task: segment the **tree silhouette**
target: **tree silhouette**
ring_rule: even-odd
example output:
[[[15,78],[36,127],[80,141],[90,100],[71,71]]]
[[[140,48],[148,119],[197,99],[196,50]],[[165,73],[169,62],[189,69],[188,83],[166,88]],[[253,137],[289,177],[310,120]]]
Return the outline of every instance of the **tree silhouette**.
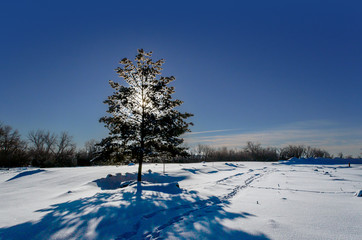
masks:
[[[185,154],[185,148],[181,146],[183,139],[179,137],[184,133],[189,131],[190,122],[184,121],[193,114],[180,112],[174,109],[184,103],[178,99],[174,100],[171,95],[174,93],[174,88],[167,85],[176,79],[172,76],[168,77],[161,76],[162,66],[165,61],[161,59],[155,62],[151,58],[153,52],[146,52],[140,48],[135,58],[135,65],[131,60],[124,58],[120,62],[123,66],[116,69],[117,74],[126,82],[125,86],[113,81],[109,81],[110,85],[116,91],[103,102],[108,105],[108,111],[109,115],[100,119],[109,130],[109,136],[103,140],[100,144],[103,148],[103,154],[109,157],[114,156],[122,159],[126,156],[136,157],[139,163],[138,176],[138,181],[141,181],[142,165],[144,159],[161,156],[173,156]]]
[[[29,132],[28,136],[28,140],[30,144],[29,150],[29,154],[32,160],[32,165],[35,166],[43,167],[62,166],[60,167],[69,166],[73,166],[77,164],[74,162],[76,147],[72,140],[72,136],[65,132],[62,132],[59,136],[49,131],[38,130]]]
[[[13,130],[11,126],[3,125],[0,121],[0,167],[12,167],[25,166],[29,163],[26,154],[26,142],[21,139],[20,135],[17,130]]]

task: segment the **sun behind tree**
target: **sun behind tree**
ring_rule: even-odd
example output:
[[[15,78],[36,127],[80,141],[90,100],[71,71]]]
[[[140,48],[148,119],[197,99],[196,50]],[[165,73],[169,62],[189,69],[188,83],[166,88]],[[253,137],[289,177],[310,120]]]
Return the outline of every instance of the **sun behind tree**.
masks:
[[[104,155],[110,156],[119,154],[136,158],[139,164],[138,175],[138,181],[141,181],[142,168],[142,164],[145,158],[149,158],[161,156],[174,156],[186,154],[185,148],[181,146],[183,139],[179,136],[190,131],[188,126],[193,124],[184,120],[194,115],[189,113],[181,113],[175,109],[184,102],[172,99],[172,95],[174,92],[174,88],[167,85],[176,79],[173,76],[169,77],[161,77],[162,65],[166,62],[162,59],[155,62],[151,59],[152,52],[146,52],[140,48],[135,58],[135,65],[130,59],[124,58],[120,62],[123,66],[116,69],[117,74],[126,82],[125,86],[113,81],[109,81],[110,85],[116,91],[103,102],[109,106],[107,112],[109,115],[100,119],[109,130],[109,137],[103,139],[100,144],[103,148]]]

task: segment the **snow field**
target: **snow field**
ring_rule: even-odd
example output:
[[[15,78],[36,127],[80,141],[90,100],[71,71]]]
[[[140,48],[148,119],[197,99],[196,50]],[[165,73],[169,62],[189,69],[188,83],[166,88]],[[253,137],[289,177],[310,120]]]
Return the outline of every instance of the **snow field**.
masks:
[[[356,192],[362,189],[362,165],[354,165],[350,168],[345,165],[263,163],[257,162],[241,162],[219,163],[166,164],[166,173],[163,174],[163,164],[144,164],[143,182],[139,184],[131,181],[136,179],[138,166],[119,166],[37,169],[22,169],[0,170],[0,239],[235,239],[359,239],[362,234],[362,198],[355,196]],[[122,188],[117,188],[122,184],[129,185]]]

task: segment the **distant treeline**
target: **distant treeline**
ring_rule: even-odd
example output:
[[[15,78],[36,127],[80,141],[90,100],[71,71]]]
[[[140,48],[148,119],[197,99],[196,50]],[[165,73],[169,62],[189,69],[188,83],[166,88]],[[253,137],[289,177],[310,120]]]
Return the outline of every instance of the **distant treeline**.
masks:
[[[84,166],[114,164],[126,164],[135,160],[127,156],[123,156],[122,153],[110,153],[102,152],[102,148],[98,146],[96,140],[91,140],[87,141],[82,149],[77,149],[76,144],[72,141],[72,136],[65,132],[59,135],[43,130],[32,131],[28,133],[26,140],[22,139],[17,130],[13,130],[11,126],[0,124],[0,167],[21,167],[25,166],[44,167],[61,167]],[[198,145],[190,151],[188,156],[169,158],[167,156],[149,159],[149,162],[190,162],[213,161],[271,161],[286,160],[293,157],[300,158],[311,158],[316,157],[331,158],[335,157],[324,149],[301,145],[290,145],[282,148],[266,147],[262,147],[260,143],[248,142],[244,148],[238,149],[229,149],[225,147],[219,148],[215,148],[205,145]],[[341,158],[352,158],[352,156],[345,156],[341,153],[336,157]]]
[[[272,161],[285,160],[289,159],[293,157],[300,158],[314,158],[318,157],[329,158],[335,157],[327,151],[322,149],[308,146],[300,145],[289,145],[285,147],[281,148],[269,147],[262,147],[260,143],[248,142],[244,148],[238,149],[228,149],[227,147],[215,148],[205,145],[198,145],[194,150],[190,157],[194,159],[198,159],[202,161]],[[338,157],[344,158],[341,152]],[[350,158],[353,156],[345,156]]]
[[[11,126],[0,124],[0,167],[21,167],[25,166],[48,167],[60,167],[83,166],[87,166],[91,165],[91,161],[95,156],[97,151],[96,140],[87,141],[83,149],[77,150],[76,146],[71,137],[67,132],[63,132],[59,135],[43,130],[32,131],[28,133],[26,140],[23,140],[17,130],[13,130]]]

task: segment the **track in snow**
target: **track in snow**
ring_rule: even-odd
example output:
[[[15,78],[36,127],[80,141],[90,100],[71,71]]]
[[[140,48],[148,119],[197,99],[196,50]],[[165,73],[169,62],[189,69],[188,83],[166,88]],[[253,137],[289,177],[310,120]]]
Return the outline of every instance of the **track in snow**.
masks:
[[[157,239],[162,233],[164,229],[171,226],[176,223],[180,222],[186,219],[186,217],[194,213],[194,212],[222,204],[227,203],[229,199],[233,198],[239,191],[247,187],[254,181],[260,178],[266,174],[273,171],[265,171],[268,169],[265,166],[265,168],[247,172],[249,173],[261,170],[263,171],[260,173],[255,173],[247,179],[245,180],[243,185],[237,185],[228,193],[218,197],[212,197],[208,199],[204,200],[200,200],[194,203],[181,205],[176,207],[161,210],[150,213],[145,215],[133,225],[132,230],[121,235],[116,238],[116,240],[127,239],[131,239],[134,237],[136,237],[139,229],[142,224],[149,219],[155,217],[159,214],[165,212],[172,212],[183,209],[190,209],[171,218],[165,223],[159,226],[154,228],[152,232],[147,232],[142,235],[141,239]],[[216,181],[216,184],[219,184],[224,181],[243,175],[245,173],[238,173]]]

